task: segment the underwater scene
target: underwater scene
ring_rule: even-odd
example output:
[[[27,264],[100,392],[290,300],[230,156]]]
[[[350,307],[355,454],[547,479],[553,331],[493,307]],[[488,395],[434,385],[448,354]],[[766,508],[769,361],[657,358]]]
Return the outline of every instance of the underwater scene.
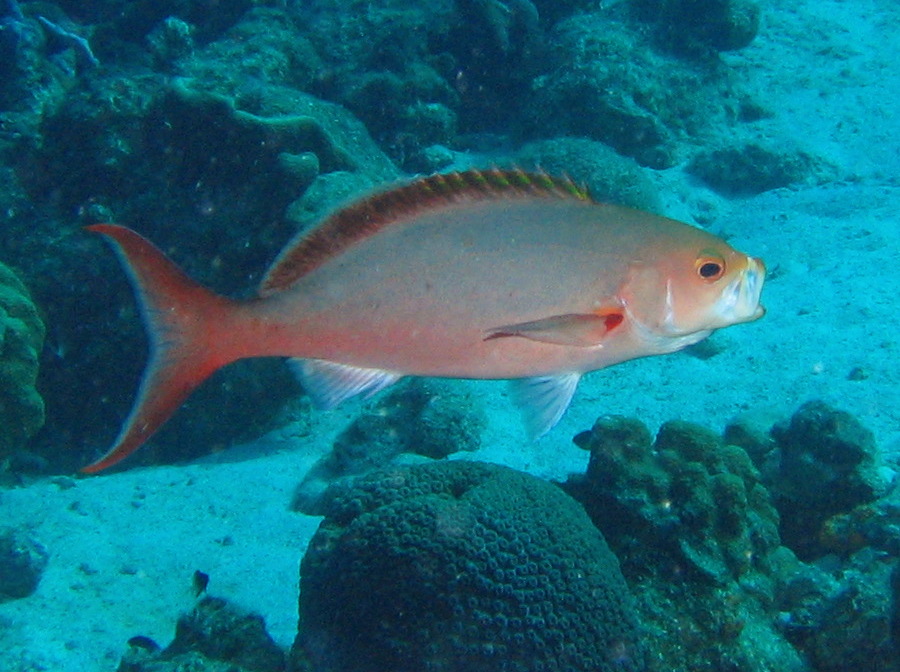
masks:
[[[900,672],[900,121],[900,3],[886,0],[1,0],[0,22],[0,672],[74,670],[90,672]]]

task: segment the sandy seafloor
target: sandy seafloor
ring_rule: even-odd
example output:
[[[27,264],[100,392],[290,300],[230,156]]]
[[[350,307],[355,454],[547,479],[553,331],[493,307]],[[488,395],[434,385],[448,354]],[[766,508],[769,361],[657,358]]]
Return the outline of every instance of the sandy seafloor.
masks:
[[[489,420],[481,451],[463,456],[506,464],[551,479],[584,469],[588,456],[570,440],[602,413],[634,414],[654,428],[669,418],[687,419],[720,429],[737,414],[749,411],[783,418],[804,401],[818,397],[855,414],[873,431],[888,457],[900,454],[900,335],[898,314],[900,285],[900,125],[894,119],[900,94],[900,6],[893,0],[828,0],[794,3],[781,0],[767,9],[764,30],[749,49],[724,57],[760,87],[760,97],[776,115],[770,122],[774,137],[791,137],[841,166],[844,181],[771,192],[747,199],[726,200],[689,181],[678,168],[662,175],[670,215],[686,218],[703,209],[720,213],[711,230],[727,236],[736,247],[765,258],[771,273],[764,292],[765,319],[715,334],[725,350],[708,361],[682,354],[633,362],[586,377],[562,425],[537,443],[527,443],[501,383],[467,383],[480,391]],[[50,552],[50,564],[35,595],[0,605],[0,670],[114,670],[129,638],[140,633],[167,645],[173,635],[177,616],[192,606],[191,576],[197,568],[211,575],[210,592],[261,613],[277,642],[287,647],[295,632],[299,560],[319,520],[287,511],[292,492],[311,464],[329,450],[334,437],[359,411],[361,405],[352,402],[339,410],[303,419],[255,442],[190,465],[135,469],[112,475],[81,479],[55,478],[1,493],[4,525],[27,525]],[[847,375],[858,366],[866,377],[852,381]]]

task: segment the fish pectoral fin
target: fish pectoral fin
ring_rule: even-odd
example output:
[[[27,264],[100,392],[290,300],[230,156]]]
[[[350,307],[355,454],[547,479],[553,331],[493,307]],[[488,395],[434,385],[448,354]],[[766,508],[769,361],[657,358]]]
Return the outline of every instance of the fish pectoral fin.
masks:
[[[299,378],[305,390],[317,408],[328,410],[334,408],[344,401],[363,393],[367,398],[386,388],[401,378],[401,374],[377,369],[365,368],[337,363],[325,360],[292,358],[288,360],[292,368]]]
[[[581,376],[579,373],[567,373],[554,376],[544,376],[511,380],[511,389],[513,400],[520,409],[529,435],[533,439],[540,438],[556,425],[568,407]]]
[[[594,313],[558,315],[543,319],[499,327],[491,330],[484,340],[509,337],[520,337],[536,341],[560,345],[584,347],[592,347],[600,345],[609,333],[622,323],[624,315],[620,309]]]

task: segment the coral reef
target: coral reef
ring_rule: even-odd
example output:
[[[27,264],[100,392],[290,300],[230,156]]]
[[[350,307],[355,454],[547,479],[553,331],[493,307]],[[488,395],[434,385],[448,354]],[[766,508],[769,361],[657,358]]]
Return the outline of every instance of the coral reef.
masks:
[[[0,263],[0,459],[23,447],[25,443],[44,423],[44,403],[36,388],[40,355],[46,330],[26,287],[11,269]]]
[[[401,454],[416,455],[438,460],[458,451],[474,451],[480,447],[485,418],[477,403],[469,393],[460,391],[458,383],[434,380],[411,379],[402,383],[350,424],[336,439],[331,452],[314,465],[299,486],[292,507],[310,515],[323,515],[318,500],[329,484],[340,478],[362,474],[386,466]]]
[[[750,0],[654,0],[600,4],[586,0],[442,0],[418,7],[400,0],[346,3],[336,0],[283,3],[219,0],[214,7],[179,0],[39,3],[8,1],[0,18],[0,157],[16,172],[0,171],[0,206],[11,215],[0,233],[0,245],[18,265],[51,326],[50,345],[40,376],[50,421],[31,447],[51,459],[51,469],[72,469],[107,444],[136,387],[144,351],[128,290],[94,242],[77,233],[79,225],[108,220],[138,226],[198,279],[225,293],[245,295],[284,242],[345,198],[400,177],[395,163],[410,171],[430,171],[473,160],[470,152],[488,154],[484,161],[508,162],[524,138],[537,141],[517,158],[568,172],[589,184],[598,196],[657,210],[654,190],[633,164],[615,157],[604,145],[644,166],[669,166],[690,158],[716,127],[732,133],[760,107],[732,81],[733,71],[724,60],[696,58],[695,48],[671,49],[662,32],[664,23],[683,26],[685,39],[711,50],[734,48],[752,37],[756,5]],[[274,363],[254,362],[234,365],[190,400],[191,408],[226,407],[232,422],[180,413],[141,459],[172,459],[254,435],[270,427],[295,385]],[[114,351],[124,363],[119,371],[103,365]],[[65,455],[54,454],[61,443],[72,447]],[[702,18],[688,26],[689,9]]]
[[[591,431],[576,436],[576,443],[592,452],[586,475],[571,478],[563,487],[581,502],[616,554],[633,591],[650,646],[670,670],[789,670],[895,672],[900,668],[900,635],[896,605],[900,592],[900,503],[900,490],[887,491],[873,436],[852,416],[816,400],[802,405],[789,419],[775,421],[766,413],[751,413],[729,424],[723,436],[683,421],[664,423],[654,440],[641,421],[615,416],[601,417]]]
[[[480,463],[455,461],[386,469],[347,483],[338,483],[327,492],[326,515],[301,564],[300,628],[292,655],[297,663],[307,659],[317,672],[450,671],[637,670],[646,667],[632,601],[614,556],[579,506],[557,488],[531,476],[502,467]]]
[[[0,151],[23,140],[34,141],[38,133],[38,126],[43,115],[51,113],[58,108],[65,93],[77,85],[80,62],[96,66],[97,60],[88,42],[58,8],[44,3],[29,3],[23,7],[15,0],[6,0],[6,15],[0,14],[0,92]]]
[[[806,669],[800,656],[772,626],[773,570],[771,556],[779,551],[778,516],[746,451],[725,443],[711,430],[679,420],[663,424],[654,441],[645,425],[637,420],[613,415],[599,418],[592,430],[576,436],[576,443],[592,452],[586,475],[571,477],[563,487],[581,502],[614,551],[636,596],[647,634],[647,642],[664,663],[665,669],[695,671],[733,669],[762,672],[773,669],[800,671]]]

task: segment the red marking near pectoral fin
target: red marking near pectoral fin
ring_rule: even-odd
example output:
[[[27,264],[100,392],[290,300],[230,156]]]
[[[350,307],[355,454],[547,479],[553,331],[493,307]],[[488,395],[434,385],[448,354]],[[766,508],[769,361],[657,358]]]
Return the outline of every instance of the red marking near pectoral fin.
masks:
[[[244,355],[233,335],[235,303],[204,288],[186,275],[156,247],[140,235],[124,227],[106,224],[85,227],[90,231],[104,235],[113,246],[128,273],[141,307],[150,343],[150,356],[134,406],[112,448],[99,460],[81,469],[82,473],[96,473],[122,460],[140,447],[175,411],[191,392],[218,368]]]
[[[612,331],[624,321],[624,314],[619,310],[599,314],[605,321],[606,332],[608,333]]]

